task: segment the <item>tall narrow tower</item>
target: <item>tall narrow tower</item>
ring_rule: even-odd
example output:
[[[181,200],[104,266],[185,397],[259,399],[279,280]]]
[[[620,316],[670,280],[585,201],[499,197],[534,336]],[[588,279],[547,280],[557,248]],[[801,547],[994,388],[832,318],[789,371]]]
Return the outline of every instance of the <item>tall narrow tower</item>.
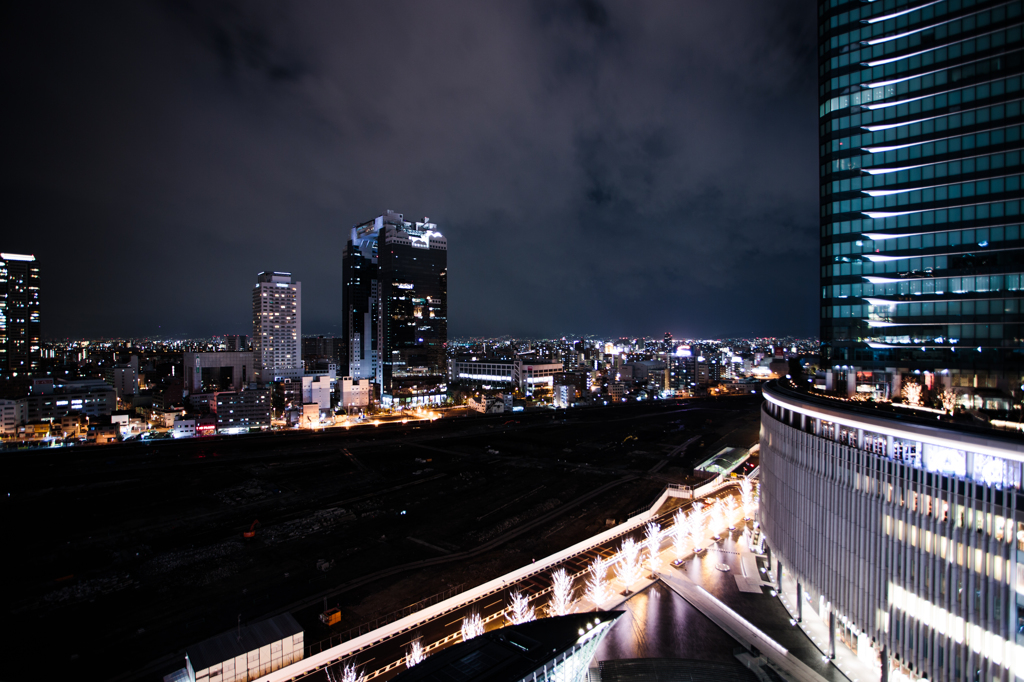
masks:
[[[253,370],[256,381],[262,385],[278,379],[301,377],[303,372],[301,353],[301,282],[293,281],[290,272],[261,272],[253,291],[253,351],[254,355]]]
[[[21,373],[30,373],[39,369],[41,344],[39,268],[35,256],[0,252],[0,373],[6,374]]]

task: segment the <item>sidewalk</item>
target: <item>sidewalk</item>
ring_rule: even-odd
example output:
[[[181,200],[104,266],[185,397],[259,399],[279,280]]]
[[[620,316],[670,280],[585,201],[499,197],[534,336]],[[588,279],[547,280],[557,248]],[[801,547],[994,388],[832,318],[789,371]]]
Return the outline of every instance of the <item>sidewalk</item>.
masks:
[[[835,641],[835,658],[832,662],[853,682],[879,682],[881,678],[881,666],[876,663],[863,660],[842,641],[837,634]],[[797,625],[814,643],[823,655],[827,652],[829,639],[827,623],[819,616],[817,608],[805,600],[802,610],[802,620]],[[796,619],[796,580],[783,569],[782,585],[778,597],[792,618]],[[875,656],[872,649],[870,655]]]
[[[781,601],[769,594],[775,587],[761,571],[757,555],[749,552],[743,530],[747,525],[739,522],[736,531],[724,533],[717,543],[705,533],[698,545],[706,549],[696,557],[691,550],[677,568],[671,563],[676,557],[669,536],[662,542],[661,563],[657,576],[668,586],[737,640],[756,647],[779,669],[794,680],[840,682],[877,682],[879,675],[870,675],[864,664],[845,648],[837,659],[838,667],[826,658],[811,637],[828,644],[812,626],[809,633],[793,625],[790,614]],[[620,594],[626,587],[610,577],[610,587],[616,594],[600,606],[603,610],[614,608],[628,600]],[[645,589],[653,581],[645,579],[631,586],[633,594]],[[581,612],[594,606],[584,599],[579,605]],[[608,573],[614,577],[614,568]]]
[[[879,682],[880,668],[860,659],[836,637],[836,659],[830,661],[824,654],[828,644],[827,625],[805,604],[802,623],[796,623],[794,615],[795,583],[784,572],[782,592],[761,569],[765,559],[747,549],[746,523],[739,522],[735,531],[723,533],[717,543],[705,533],[697,544],[705,550],[694,557],[692,539],[688,538],[686,545],[690,550],[677,568],[672,563],[676,557],[671,539],[667,534],[663,539],[657,578],[737,640],[754,647],[789,678],[803,682]],[[616,578],[614,564],[608,567],[609,599],[596,606],[601,610],[615,609],[652,584],[649,561],[644,560],[644,578],[630,585],[628,597],[622,594],[628,587]],[[591,611],[596,607],[584,596],[577,604],[577,612]]]
[[[827,682],[828,678],[822,676],[737,613],[718,600],[705,590],[684,577],[665,573],[659,575],[663,582],[733,637],[750,648],[755,648],[787,675],[798,682]]]

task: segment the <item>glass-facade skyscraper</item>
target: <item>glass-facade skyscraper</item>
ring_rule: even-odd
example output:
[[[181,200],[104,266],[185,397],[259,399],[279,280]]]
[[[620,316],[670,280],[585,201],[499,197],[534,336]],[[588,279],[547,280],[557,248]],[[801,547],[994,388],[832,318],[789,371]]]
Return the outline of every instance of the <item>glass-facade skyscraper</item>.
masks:
[[[384,407],[411,407],[442,403],[447,395],[446,361],[447,327],[447,240],[427,218],[422,222],[407,222],[402,215],[389,211],[375,219],[353,227],[343,258],[343,342],[347,351],[347,375],[359,379],[370,379],[375,385],[376,397]]]
[[[822,363],[836,389],[880,393],[898,389],[900,375],[915,370],[950,387],[1019,388],[1024,361],[1024,238],[1021,209],[1021,101],[1022,1],[900,0],[819,0],[819,107],[821,226],[821,313]]]

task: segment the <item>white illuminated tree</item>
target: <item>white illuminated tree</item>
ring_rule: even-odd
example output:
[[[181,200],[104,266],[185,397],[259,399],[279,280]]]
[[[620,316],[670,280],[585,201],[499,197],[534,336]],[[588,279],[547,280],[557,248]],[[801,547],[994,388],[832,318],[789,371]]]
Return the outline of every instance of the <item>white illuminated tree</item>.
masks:
[[[405,662],[408,669],[422,662],[426,656],[421,641],[418,639],[413,641],[405,658]]]
[[[732,531],[735,527],[735,521],[737,513],[737,504],[734,497],[730,496],[725,502],[724,517],[725,515],[725,525]]]
[[[744,518],[750,518],[753,507],[753,481],[749,478],[743,478],[740,484],[741,504],[744,515]]]
[[[641,575],[640,556],[640,545],[632,538],[626,538],[620,545],[616,567],[616,576],[624,585],[628,593],[629,587],[640,579]]]
[[[601,603],[607,600],[610,596],[610,591],[606,577],[607,571],[607,564],[599,557],[590,564],[589,571],[589,577],[586,583],[586,593],[587,597],[594,605],[595,609],[599,608]]]
[[[571,613],[575,604],[573,581],[571,577],[563,567],[553,572],[552,577],[552,597],[549,606],[550,613],[554,616],[562,616]]]
[[[714,538],[718,538],[725,527],[724,504],[720,503],[714,506],[711,511],[709,517],[709,531]]]
[[[656,573],[660,568],[660,548],[662,537],[660,525],[656,521],[651,521],[646,524],[644,545],[648,556],[648,566],[652,574]]]
[[[359,669],[353,661],[348,661],[342,667],[340,677],[335,669],[330,666],[325,668],[327,676],[329,682],[364,682],[365,678],[365,674]]]
[[[484,634],[484,623],[479,613],[473,612],[463,618],[461,626],[461,634],[463,642]]]
[[[902,384],[901,393],[904,401],[913,406],[918,406],[921,402],[923,391],[922,386],[916,382],[911,380],[907,380]]]
[[[519,592],[514,592],[511,596],[511,602],[507,614],[509,620],[514,626],[535,620],[535,612],[533,607],[529,606],[529,602],[528,597]]]
[[[699,551],[704,532],[705,518],[701,508],[697,507],[690,515],[690,531],[692,543],[695,551]]]
[[[673,540],[673,550],[676,557],[676,561],[680,561],[686,554],[686,543],[691,533],[691,517],[680,509],[674,514],[674,522],[670,532]]]
[[[354,662],[349,662],[343,666],[341,682],[364,682],[365,676],[364,672],[356,666]]]
[[[959,397],[958,393],[950,389],[946,389],[941,392],[939,397],[945,411],[951,414],[954,414]]]

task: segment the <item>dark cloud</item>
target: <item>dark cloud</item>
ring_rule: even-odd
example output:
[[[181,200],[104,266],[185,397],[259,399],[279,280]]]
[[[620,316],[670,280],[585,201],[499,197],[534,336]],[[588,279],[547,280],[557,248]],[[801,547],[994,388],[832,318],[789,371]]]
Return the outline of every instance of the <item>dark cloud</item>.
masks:
[[[362,3],[182,2],[24,6],[4,24],[4,49],[11,100],[4,188],[10,223],[0,249],[35,252],[45,265],[45,332],[55,336],[203,334],[245,331],[249,323],[249,290],[260,269],[292,270],[304,285],[304,332],[339,333],[340,257],[349,226],[390,209],[435,220],[449,238],[451,334],[674,333],[700,335],[816,332],[817,174],[814,5],[803,2],[722,4],[579,1],[532,3]]]

